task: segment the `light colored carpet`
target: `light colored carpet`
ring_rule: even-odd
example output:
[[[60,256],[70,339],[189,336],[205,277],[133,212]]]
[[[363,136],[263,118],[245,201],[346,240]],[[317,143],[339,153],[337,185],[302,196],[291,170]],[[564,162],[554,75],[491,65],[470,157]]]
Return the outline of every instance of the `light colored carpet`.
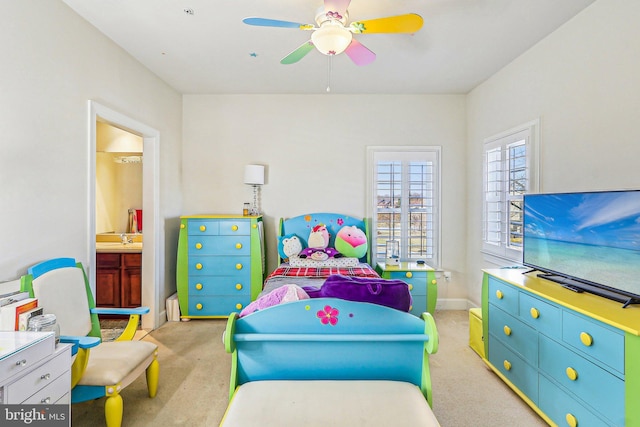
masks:
[[[221,336],[227,320],[216,319],[185,322],[169,322],[141,339],[157,343],[159,347],[160,379],[158,394],[153,400],[147,397],[144,374],[123,391],[124,409],[123,427],[182,426],[206,427],[219,425],[228,401],[230,364],[230,356],[224,352]],[[435,316],[440,336],[440,351],[431,357],[432,382],[434,386],[433,409],[442,427],[529,427],[548,425],[492,372],[468,345],[468,311],[438,311]],[[104,398],[72,405],[72,426],[77,427],[104,425]]]

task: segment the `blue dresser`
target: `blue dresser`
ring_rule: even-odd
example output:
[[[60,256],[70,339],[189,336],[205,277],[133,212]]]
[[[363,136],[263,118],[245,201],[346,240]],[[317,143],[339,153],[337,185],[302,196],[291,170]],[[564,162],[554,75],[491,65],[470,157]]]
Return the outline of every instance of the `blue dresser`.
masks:
[[[483,323],[487,364],[551,425],[574,427],[579,426],[640,426],[640,406],[637,402],[640,395],[640,370],[638,362],[640,355],[640,306],[622,308],[622,304],[587,293],[575,293],[554,283],[517,270],[503,270],[485,270],[483,284]]]
[[[207,318],[226,317],[232,312],[239,312],[257,297],[262,288],[264,276],[264,253],[262,216],[210,215],[181,216],[176,272],[178,296],[181,314],[181,318]]]

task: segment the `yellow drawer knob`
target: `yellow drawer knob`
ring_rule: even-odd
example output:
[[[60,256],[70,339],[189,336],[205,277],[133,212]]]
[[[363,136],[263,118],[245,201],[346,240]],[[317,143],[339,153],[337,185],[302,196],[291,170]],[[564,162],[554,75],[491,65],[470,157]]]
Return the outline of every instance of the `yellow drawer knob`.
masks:
[[[566,374],[568,378],[572,381],[576,381],[578,377],[578,373],[577,372],[574,368],[570,367],[567,367],[566,370]]]
[[[199,230],[202,232],[206,231],[206,226],[204,225],[200,225]]]
[[[580,335],[580,340],[582,343],[584,345],[588,347],[592,345],[593,343],[593,339],[591,335],[585,332],[581,332]]]
[[[182,223],[180,225],[181,230],[182,229],[186,228],[186,225]]]
[[[197,270],[201,270],[203,267],[204,266],[200,263],[197,263],[195,266],[195,267]]]
[[[512,332],[511,328],[509,326],[505,325],[503,328],[504,334],[508,336],[510,336]]]
[[[236,263],[236,268],[237,270],[241,270],[243,267],[243,265],[239,263],[237,265]]]
[[[435,285],[436,283],[437,285],[437,280],[436,279],[432,279],[431,283]]]
[[[257,224],[252,224],[252,228],[256,229],[257,228]]]
[[[510,362],[508,360],[504,360],[503,365],[505,369],[505,370],[510,371],[512,366]]]
[[[498,299],[503,299],[504,295],[502,291],[498,290],[497,290],[495,294]]]
[[[242,248],[242,244],[240,243],[238,243],[235,245],[236,249],[240,249]]]
[[[405,276],[408,278],[412,278],[413,275],[412,272],[406,272]]]
[[[537,319],[540,317],[540,313],[538,309],[532,307],[530,310],[530,314],[532,318]]]
[[[201,310],[203,307],[204,306],[200,303],[197,303],[195,307],[196,307],[197,310]]]
[[[243,307],[243,305],[239,303],[236,304],[236,309],[241,310]]]
[[[203,245],[200,243],[196,243],[195,246],[195,248],[199,250],[200,249],[202,249]]]
[[[203,285],[201,283],[197,283],[195,286],[195,287],[197,290],[201,290],[203,289]]]
[[[231,228],[232,231],[236,231],[238,230],[238,226],[237,225],[233,225]]]
[[[578,426],[578,422],[577,418],[573,415],[569,413],[567,413],[565,417],[567,424],[570,427],[576,427]]]
[[[237,290],[241,290],[243,287],[243,285],[239,283],[238,282],[235,286],[235,287]]]
[[[412,284],[408,284],[408,288],[410,292],[413,288],[413,285]]]

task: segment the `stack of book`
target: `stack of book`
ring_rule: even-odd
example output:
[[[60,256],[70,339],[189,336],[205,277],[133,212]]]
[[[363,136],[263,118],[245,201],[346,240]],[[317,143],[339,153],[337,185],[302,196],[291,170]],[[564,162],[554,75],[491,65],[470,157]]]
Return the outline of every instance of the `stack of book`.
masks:
[[[18,291],[0,295],[0,331],[23,331],[27,330],[29,319],[34,316],[43,314],[43,308],[38,306],[38,300],[35,298],[30,298],[28,292],[23,292]]]

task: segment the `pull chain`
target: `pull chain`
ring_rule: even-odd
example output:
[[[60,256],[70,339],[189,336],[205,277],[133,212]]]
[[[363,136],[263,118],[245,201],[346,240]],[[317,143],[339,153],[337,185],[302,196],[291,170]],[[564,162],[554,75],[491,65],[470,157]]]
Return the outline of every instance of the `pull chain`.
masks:
[[[331,89],[330,90],[331,80],[331,79],[332,59],[333,55],[328,55],[328,60],[327,79],[327,85],[326,92],[329,93]]]

